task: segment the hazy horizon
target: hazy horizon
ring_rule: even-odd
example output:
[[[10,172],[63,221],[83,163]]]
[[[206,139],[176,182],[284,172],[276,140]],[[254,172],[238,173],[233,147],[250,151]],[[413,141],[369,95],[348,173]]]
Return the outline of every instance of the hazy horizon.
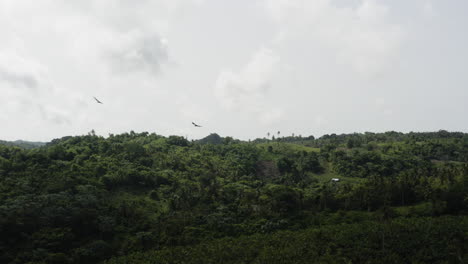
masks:
[[[225,1],[213,0],[97,1],[61,2],[49,0],[0,0],[0,121],[2,125],[0,140],[48,141],[68,135],[84,135],[93,129],[100,135],[116,134],[133,131],[145,131],[166,136],[175,135],[196,139],[215,133],[245,140],[265,137],[267,132],[281,131],[281,135],[312,135],[396,131],[400,132],[453,131],[468,132],[468,75],[466,71],[468,59],[468,35],[464,33],[468,24],[468,2],[460,0],[437,1],[433,0],[396,1],[384,0],[344,0],[291,1],[283,0]],[[191,122],[199,123],[203,128],[194,128]],[[99,98],[104,104],[97,104],[93,97]]]

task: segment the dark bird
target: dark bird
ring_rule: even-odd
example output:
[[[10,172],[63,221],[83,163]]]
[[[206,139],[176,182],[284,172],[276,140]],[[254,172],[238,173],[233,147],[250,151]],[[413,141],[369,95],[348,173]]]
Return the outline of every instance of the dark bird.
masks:
[[[193,122],[191,123],[196,127],[203,127]]]
[[[96,101],[97,103],[102,104],[104,104],[102,102],[95,97],[93,97]]]

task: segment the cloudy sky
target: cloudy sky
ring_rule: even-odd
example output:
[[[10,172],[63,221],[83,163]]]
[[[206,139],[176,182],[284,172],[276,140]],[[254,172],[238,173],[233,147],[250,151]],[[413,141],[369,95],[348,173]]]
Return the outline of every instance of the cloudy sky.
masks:
[[[165,135],[175,134],[197,139],[212,132],[243,139],[262,137],[268,132],[281,131],[283,135],[297,134],[318,136],[328,133],[399,131],[432,131],[442,129],[468,132],[468,0],[163,0],[88,0],[72,1],[50,0],[0,0],[0,139],[48,140],[68,135],[83,135],[93,129],[101,135],[131,131],[147,131]],[[204,126],[197,129],[191,126],[192,120]],[[93,95],[103,101],[103,106],[94,102]]]

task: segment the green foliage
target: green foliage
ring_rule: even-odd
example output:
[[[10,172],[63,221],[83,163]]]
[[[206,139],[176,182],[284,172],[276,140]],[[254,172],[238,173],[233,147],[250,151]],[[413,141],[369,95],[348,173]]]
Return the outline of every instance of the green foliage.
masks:
[[[274,143],[266,139],[247,142],[212,135],[196,143],[177,136],[163,137],[158,135],[132,132],[103,138],[91,133],[85,136],[56,139],[41,148],[25,149],[0,144],[0,263],[96,263],[112,258],[107,263],[286,263],[454,263],[466,261],[468,194],[468,138],[466,134],[445,132],[404,134],[395,132],[340,135],[326,135],[320,138],[296,136],[282,138],[278,133]]]
[[[0,140],[0,145],[10,146],[14,146],[25,149],[29,149],[38,148],[43,146],[47,144],[43,142],[35,142],[19,140],[13,141],[6,141]]]
[[[468,257],[468,248],[466,244],[466,234],[468,230],[468,217],[442,217],[437,219],[423,218],[396,219],[382,224],[376,221],[368,221],[360,223],[332,225],[298,231],[284,231],[273,234],[245,236],[237,238],[228,238],[205,242],[192,246],[178,247],[132,254],[124,257],[114,258],[104,263],[108,264],[141,263],[145,264],[168,263],[291,263],[459,263]]]
[[[213,133],[206,137],[197,141],[197,143],[202,144],[223,144],[223,138],[218,135],[219,134]]]

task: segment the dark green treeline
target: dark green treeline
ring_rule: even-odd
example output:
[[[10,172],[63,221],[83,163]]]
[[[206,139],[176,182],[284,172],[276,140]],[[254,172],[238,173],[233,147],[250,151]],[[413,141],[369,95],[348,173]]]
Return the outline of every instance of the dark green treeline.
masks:
[[[57,139],[40,148],[27,149],[11,146],[0,145],[0,263],[97,263],[105,260],[109,263],[395,263],[462,263],[468,261],[468,134],[440,131],[431,133],[400,133],[396,132],[337,135],[325,135],[320,138],[295,136],[246,142],[212,135],[203,140],[192,142],[177,136],[164,137],[154,134],[133,132],[104,138],[91,133],[85,136]]]

